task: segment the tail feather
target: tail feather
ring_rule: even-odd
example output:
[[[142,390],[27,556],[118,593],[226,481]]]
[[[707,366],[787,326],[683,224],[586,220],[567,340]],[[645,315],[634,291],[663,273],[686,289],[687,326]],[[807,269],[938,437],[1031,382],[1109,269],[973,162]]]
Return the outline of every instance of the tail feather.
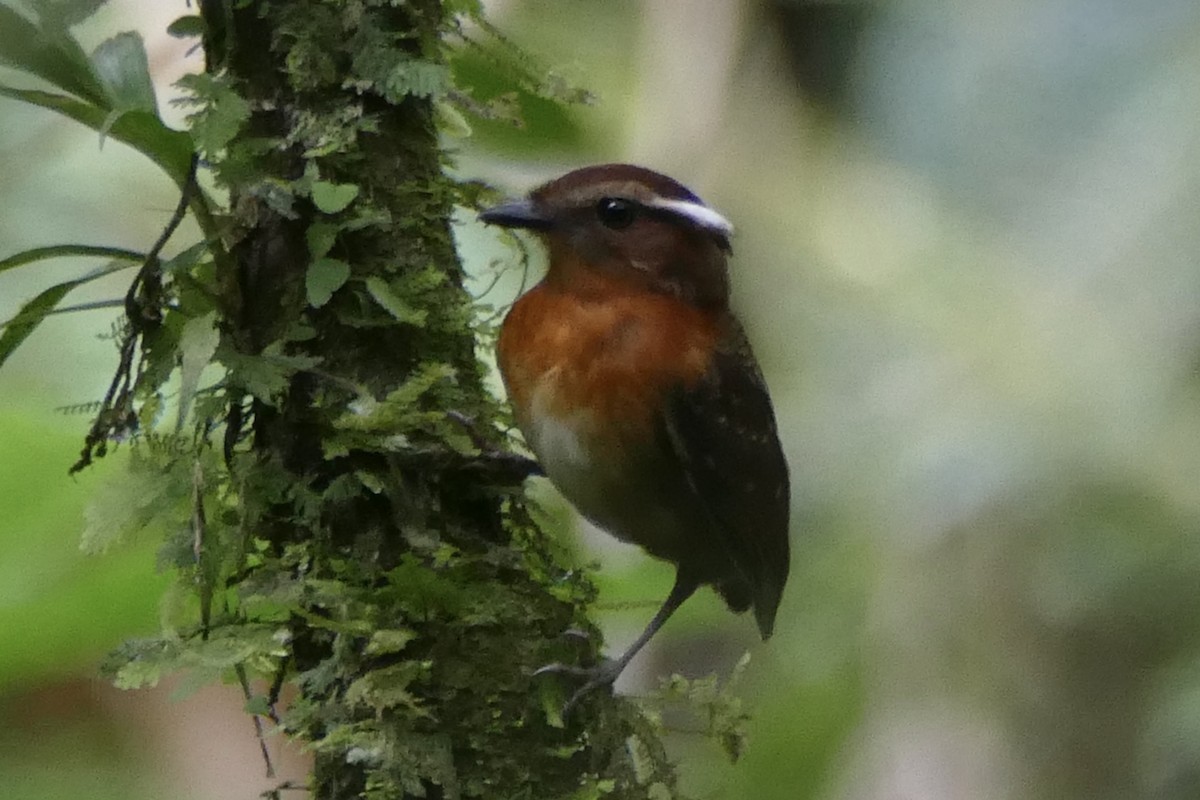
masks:
[[[773,632],[774,623],[781,596],[782,586],[766,585],[752,587],[746,579],[736,578],[717,582],[714,587],[733,613],[741,613],[753,608],[755,619],[761,636],[764,641],[770,638]]]
[[[754,614],[761,636],[764,641],[768,640],[772,635],[775,617],[778,607],[780,596],[779,592],[774,592],[770,598],[763,598],[764,593],[760,592],[754,604]]]
[[[751,606],[753,602],[752,590],[748,582],[741,577],[726,579],[715,583],[714,587],[733,613],[741,613],[747,611]]]

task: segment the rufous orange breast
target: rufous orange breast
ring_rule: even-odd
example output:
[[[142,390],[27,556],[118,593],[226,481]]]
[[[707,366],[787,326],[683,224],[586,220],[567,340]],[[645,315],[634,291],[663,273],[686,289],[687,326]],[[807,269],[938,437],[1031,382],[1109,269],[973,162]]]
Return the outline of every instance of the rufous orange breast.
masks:
[[[583,514],[604,527],[611,525],[589,500],[593,494],[610,490],[605,477],[626,481],[637,480],[627,472],[655,439],[652,431],[669,390],[695,382],[706,372],[717,337],[716,325],[700,311],[669,296],[619,287],[593,295],[542,283],[521,298],[510,312],[497,345],[498,364],[522,431],[549,477]]]

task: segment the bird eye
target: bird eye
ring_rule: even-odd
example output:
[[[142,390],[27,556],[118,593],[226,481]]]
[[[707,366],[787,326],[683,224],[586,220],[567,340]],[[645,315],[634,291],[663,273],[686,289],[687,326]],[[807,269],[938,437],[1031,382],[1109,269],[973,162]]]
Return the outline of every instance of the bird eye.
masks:
[[[637,208],[633,202],[617,198],[605,198],[600,200],[596,207],[597,214],[602,224],[611,229],[622,229],[628,227],[634,220],[637,214]]]

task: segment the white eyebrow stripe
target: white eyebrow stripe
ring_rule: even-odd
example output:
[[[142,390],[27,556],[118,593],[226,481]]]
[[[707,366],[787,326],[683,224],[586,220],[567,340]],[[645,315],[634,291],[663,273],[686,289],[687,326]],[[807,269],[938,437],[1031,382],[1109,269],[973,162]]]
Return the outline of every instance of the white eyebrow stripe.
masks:
[[[682,200],[662,198],[655,198],[648,206],[682,216],[702,227],[727,236],[733,234],[733,226],[724,216],[712,209],[700,203]]]

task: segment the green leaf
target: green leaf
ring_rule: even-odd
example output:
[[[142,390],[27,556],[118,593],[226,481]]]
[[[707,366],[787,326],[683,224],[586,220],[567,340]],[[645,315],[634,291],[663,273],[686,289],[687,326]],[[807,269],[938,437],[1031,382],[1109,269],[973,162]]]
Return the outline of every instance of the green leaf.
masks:
[[[107,88],[113,109],[119,113],[136,110],[158,115],[155,93],[149,70],[147,54],[141,36],[133,32],[125,32],[106,40],[97,47],[91,57],[94,72]]]
[[[420,327],[424,325],[427,317],[427,312],[423,309],[415,309],[392,291],[387,282],[377,276],[366,279],[366,288],[374,300],[392,316],[398,321]]]
[[[208,640],[192,644],[182,655],[186,666],[219,675],[228,669],[241,665],[257,672],[269,672],[277,665],[277,659],[288,656],[284,644],[287,635],[272,624],[243,624],[238,626],[212,632]]]
[[[109,109],[109,102],[104,85],[94,73],[92,66],[81,46],[63,25],[45,24],[40,27],[5,5],[0,3],[0,63],[34,75],[47,81],[63,91],[83,100],[104,114]]]
[[[353,184],[337,184],[326,181],[314,181],[312,188],[312,199],[317,208],[324,213],[333,214],[341,211],[348,207],[358,195],[360,190],[358,186]]]
[[[325,257],[315,260],[309,267],[306,277],[306,289],[308,301],[311,306],[319,308],[327,303],[334,293],[345,284],[350,275],[350,266],[343,260]]]
[[[257,694],[251,697],[244,703],[244,712],[250,714],[260,716],[268,716],[271,712],[269,701],[266,695]]]
[[[388,75],[384,87],[389,100],[398,102],[408,95],[424,98],[444,94],[450,82],[449,67],[443,64],[417,60],[408,60],[397,64]]]
[[[3,334],[0,334],[0,366],[2,366],[12,354],[35,330],[66,294],[86,280],[78,279],[56,285],[44,291],[23,306],[15,317],[5,323]]]
[[[463,15],[473,18],[479,17],[483,13],[483,9],[481,0],[446,0],[443,5],[448,13],[458,15]]]
[[[427,670],[425,663],[418,661],[405,661],[390,666],[368,672],[351,683],[345,693],[345,703],[350,706],[363,705],[371,707],[377,711],[398,707],[404,707],[412,711],[420,711],[419,703],[414,695],[408,691],[409,685],[421,678]]]
[[[417,636],[416,632],[410,629],[381,629],[373,632],[365,650],[366,655],[380,655],[396,653],[401,651]]]
[[[440,385],[454,381],[456,373],[452,365],[436,362],[424,363],[399,387],[388,394],[381,402],[362,397],[351,404],[350,410],[334,423],[339,430],[384,433],[392,437],[413,429],[427,427],[435,413],[427,410],[427,404],[420,402],[424,396]]]
[[[319,259],[327,255],[335,241],[340,227],[330,222],[317,221],[310,225],[306,232],[306,239],[310,254],[313,259]]]
[[[220,341],[220,331],[215,327],[216,311],[188,320],[183,327],[179,343],[181,374],[179,393],[178,417],[176,431],[180,430],[187,417],[202,372],[211,362]]]
[[[191,96],[175,102],[190,106],[198,106],[199,110],[188,116],[189,125],[197,147],[210,156],[221,152],[239,132],[252,113],[248,102],[225,82],[207,73],[194,73],[185,76],[176,82],[177,86],[189,92]]]
[[[105,552],[115,545],[148,528],[158,535],[177,527],[180,519],[187,519],[190,497],[190,468],[183,462],[167,467],[135,450],[127,469],[110,476],[100,490],[95,492],[83,514],[84,527],[79,546],[84,553],[95,554]]]
[[[34,248],[17,253],[0,261],[0,272],[19,267],[40,260],[62,257],[87,256],[99,256],[117,260],[123,260],[135,263],[144,261],[146,254],[122,248],[76,244],[59,245]]]
[[[229,346],[219,346],[217,358],[229,371],[227,383],[243,389],[265,403],[273,405],[285,390],[292,375],[299,371],[311,369],[320,364],[321,359],[309,356],[287,355],[282,354],[283,343],[275,341],[259,355],[249,355],[241,353]]]
[[[185,272],[200,263],[209,252],[210,248],[209,243],[204,240],[186,248],[161,264],[160,270],[165,274],[175,272]]]
[[[586,779],[586,783],[565,800],[598,800],[613,793],[617,787],[614,779],[598,779],[593,775],[588,775]]]
[[[472,134],[473,130],[470,124],[462,113],[446,100],[437,100],[434,107],[436,123],[439,131],[450,138],[461,139],[469,138]]]
[[[99,8],[106,4],[108,0],[34,0],[30,3],[44,21],[65,27],[76,25],[85,21],[97,12]]]
[[[125,642],[105,660],[101,670],[103,674],[110,676],[116,688],[126,690],[156,686],[162,678],[176,672],[182,667],[181,658],[182,651],[178,641],[164,639],[132,640]]]
[[[203,36],[206,32],[206,27],[202,17],[195,15],[187,15],[178,18],[171,23],[167,29],[168,34],[176,38],[186,38]]]
[[[61,283],[46,289],[23,306],[16,315],[0,325],[4,329],[0,337],[0,365],[3,365],[12,354],[54,310],[55,306],[71,291],[79,286],[101,277],[131,267],[127,260],[122,259],[95,270],[79,278]]]
[[[155,115],[142,111],[128,111],[114,121],[109,120],[109,110],[64,95],[34,90],[26,90],[0,85],[0,96],[6,96],[61,113],[99,132],[107,129],[107,135],[132,147],[146,155],[163,169],[180,187],[187,181],[193,149],[192,139],[187,133],[170,129]],[[0,20],[0,31],[4,26]]]

